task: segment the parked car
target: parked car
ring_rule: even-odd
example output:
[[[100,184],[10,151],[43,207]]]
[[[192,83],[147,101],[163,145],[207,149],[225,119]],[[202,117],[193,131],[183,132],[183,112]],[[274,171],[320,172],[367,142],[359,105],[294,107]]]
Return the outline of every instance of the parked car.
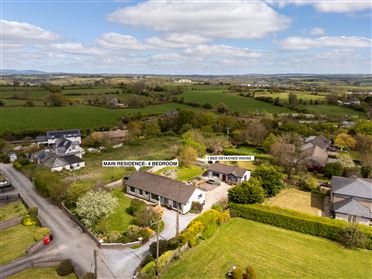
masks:
[[[207,181],[208,184],[215,185],[220,185],[221,183],[221,181],[219,179],[215,178],[209,178]]]

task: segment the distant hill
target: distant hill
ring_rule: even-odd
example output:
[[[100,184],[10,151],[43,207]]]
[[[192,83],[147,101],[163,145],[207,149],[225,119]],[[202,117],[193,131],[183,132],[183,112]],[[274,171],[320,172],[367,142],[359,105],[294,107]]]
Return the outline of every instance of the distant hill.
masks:
[[[46,74],[46,72],[34,70],[18,70],[6,69],[2,69],[4,70],[0,70],[0,75],[4,76],[5,75],[33,75]]]

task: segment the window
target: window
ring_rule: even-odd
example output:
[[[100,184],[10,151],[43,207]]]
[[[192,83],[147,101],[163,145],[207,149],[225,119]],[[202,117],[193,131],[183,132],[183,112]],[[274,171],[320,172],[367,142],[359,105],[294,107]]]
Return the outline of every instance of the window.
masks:
[[[201,194],[199,194],[198,197],[198,199],[201,199],[203,195]]]
[[[139,194],[142,195],[143,195],[143,191],[141,190],[139,190]]]
[[[151,198],[155,200],[159,200],[159,199],[158,195],[152,194],[151,193]]]
[[[353,223],[357,222],[356,221],[356,216],[354,215],[348,215],[348,222]]]
[[[135,192],[135,188],[131,186],[130,185],[130,190],[131,192]]]
[[[178,208],[178,202],[177,201],[173,201],[173,208]]]
[[[145,195],[148,195],[149,194],[146,190],[145,193]]]

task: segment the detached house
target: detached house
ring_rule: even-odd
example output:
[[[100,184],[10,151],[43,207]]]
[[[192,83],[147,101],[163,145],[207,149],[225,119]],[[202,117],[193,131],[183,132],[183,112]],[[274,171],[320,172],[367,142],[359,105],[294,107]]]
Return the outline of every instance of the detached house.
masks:
[[[372,179],[349,178],[333,176],[331,183],[331,200],[333,213],[336,219],[342,219],[349,222],[360,222],[358,223],[369,225],[372,219]]]
[[[325,137],[326,136],[311,136],[306,138],[304,143],[301,148],[302,153],[306,166],[310,169],[320,170],[327,164],[328,160],[328,149],[331,144],[330,140]]]
[[[81,134],[79,129],[72,129],[70,130],[63,130],[51,131],[47,131],[45,137],[44,135],[36,137],[38,144],[44,144],[53,145],[58,140],[56,139],[62,138],[67,139],[73,142],[77,142],[81,145]]]
[[[216,164],[209,165],[208,168],[208,177],[216,177],[223,181],[227,183],[234,184],[243,183],[241,182],[248,181],[250,178],[251,174],[249,170],[241,168],[234,166],[227,165],[220,163],[214,163]]]
[[[204,191],[191,185],[165,177],[151,173],[140,171],[138,171],[133,173],[125,183],[126,191],[129,194],[151,202],[158,203],[160,200],[160,204],[166,207],[174,209],[178,209],[184,214],[190,211],[193,202],[199,202],[200,204],[204,204],[206,195]]]

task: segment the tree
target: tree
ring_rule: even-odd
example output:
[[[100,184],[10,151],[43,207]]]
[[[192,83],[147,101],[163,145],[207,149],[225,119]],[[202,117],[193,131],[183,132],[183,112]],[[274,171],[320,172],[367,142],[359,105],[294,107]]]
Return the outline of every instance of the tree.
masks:
[[[78,199],[90,190],[91,190],[91,186],[88,184],[80,182],[74,182],[68,187],[65,198],[65,203],[67,207],[71,208],[76,206],[76,203]]]
[[[252,176],[261,180],[261,185],[262,187],[265,191],[267,197],[271,197],[277,195],[283,187],[284,186],[282,180],[282,175],[274,166],[266,165],[259,165],[252,174]]]
[[[272,145],[276,142],[277,138],[273,133],[270,133],[265,139],[262,145],[263,145],[264,150],[267,152],[271,150]]]
[[[262,203],[264,201],[265,193],[264,189],[261,187],[261,183],[258,179],[252,178],[248,181],[245,181],[241,184],[229,189],[228,194],[228,198],[230,202],[238,203],[243,204]]]
[[[360,171],[363,178],[368,178],[370,176],[372,168],[369,166],[362,166]]]
[[[188,165],[192,162],[195,161],[198,156],[198,152],[192,147],[188,145],[182,147],[179,153],[178,159],[179,159],[181,165],[187,166]]]
[[[342,230],[340,237],[341,242],[347,247],[350,248],[365,248],[367,244],[367,236],[362,232],[360,230],[357,223],[351,223],[350,225]]]
[[[290,91],[288,98],[288,102],[290,106],[296,106],[298,103],[297,95],[295,93],[291,92]]]
[[[304,155],[301,150],[302,141],[298,134],[292,133],[287,133],[278,137],[276,141],[271,148],[271,153],[273,156],[276,163],[284,167],[288,179],[290,179],[294,169],[296,172],[303,163]]]
[[[80,197],[76,203],[76,207],[75,211],[82,221],[88,228],[93,229],[96,224],[102,219],[108,217],[108,215],[112,213],[114,209],[118,204],[118,199],[112,196],[111,193],[103,191],[94,191],[92,190],[87,192],[84,196]]]
[[[65,101],[65,98],[63,96],[56,94],[50,94],[44,98],[44,103],[50,106],[62,106]]]
[[[331,94],[327,94],[326,97],[326,102],[329,104],[333,104],[333,105],[338,103],[339,98],[337,94],[335,93],[329,93]]]
[[[246,269],[246,272],[243,277],[245,278],[243,279],[256,279],[257,275],[256,277],[256,272],[254,268],[250,265],[248,265]]]
[[[160,221],[162,218],[162,213],[157,210],[153,207],[149,206],[145,207],[143,207],[139,209],[139,210],[135,212],[134,217],[133,223],[141,227],[156,227],[156,226],[155,222]]]
[[[357,149],[359,152],[361,156],[361,161],[362,165],[371,167],[372,169],[372,136],[364,135],[357,135]]]
[[[372,120],[359,120],[356,124],[355,128],[354,128],[357,133],[363,135],[367,135],[372,136]]]
[[[353,137],[345,133],[341,133],[337,135],[334,142],[336,143],[334,144],[342,150],[346,148],[349,149],[353,149],[356,145],[357,142],[356,141]]]
[[[327,163],[323,169],[324,176],[328,178],[330,178],[333,176],[342,176],[343,172],[343,168],[341,163],[339,162],[330,162],[332,163]]]
[[[222,103],[218,103],[215,107],[215,110],[219,113],[226,113],[228,112],[228,108],[226,104]]]
[[[261,146],[264,140],[268,133],[268,130],[261,122],[255,121],[249,124],[245,131],[245,137],[248,143],[252,144],[256,146]]]

